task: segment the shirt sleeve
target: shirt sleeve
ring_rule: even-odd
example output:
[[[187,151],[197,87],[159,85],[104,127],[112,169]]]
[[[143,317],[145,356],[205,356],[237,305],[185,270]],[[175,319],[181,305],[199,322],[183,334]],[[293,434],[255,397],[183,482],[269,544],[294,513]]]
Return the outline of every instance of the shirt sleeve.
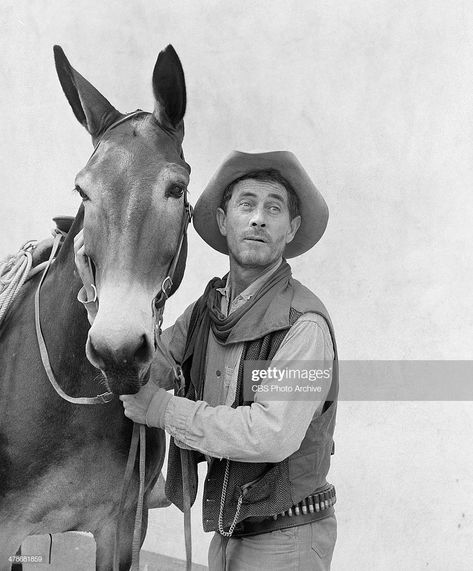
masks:
[[[172,367],[176,364],[181,364],[184,355],[187,333],[191,316],[195,302],[186,308],[184,312],[176,321],[173,326],[166,328],[162,333],[159,339],[155,356],[151,366],[150,380],[162,388],[169,390],[173,389],[174,383],[174,376]]]
[[[331,377],[326,381],[320,380],[321,392],[313,394],[305,398],[273,400],[268,398],[264,392],[256,392],[253,405],[234,408],[223,405],[212,407],[202,401],[194,402],[184,398],[174,396],[170,398],[165,409],[161,407],[159,418],[152,418],[152,423],[163,428],[183,444],[213,457],[249,462],[279,462],[298,450],[313,417],[320,413],[330,387]],[[269,366],[278,369],[278,364],[290,361],[321,363],[332,365],[334,356],[333,344],[327,323],[323,317],[313,313],[306,313],[297,320],[286,336]],[[272,385],[278,386],[278,381],[273,378],[261,382],[271,390]],[[307,381],[297,380],[293,384],[307,385]]]

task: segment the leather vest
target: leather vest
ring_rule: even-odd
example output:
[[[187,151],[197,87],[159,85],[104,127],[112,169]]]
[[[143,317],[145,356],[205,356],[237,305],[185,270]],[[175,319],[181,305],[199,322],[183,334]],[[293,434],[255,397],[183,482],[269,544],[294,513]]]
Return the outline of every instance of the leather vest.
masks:
[[[334,347],[334,361],[331,387],[321,415],[312,419],[299,449],[283,461],[276,463],[262,463],[230,461],[225,501],[221,507],[227,460],[213,458],[209,465],[203,493],[203,531],[214,531],[218,529],[218,516],[222,510],[224,530],[228,528],[234,520],[240,496],[242,496],[241,505],[237,523],[249,517],[269,516],[286,510],[306,497],[325,486],[332,452],[338,392],[338,359],[334,333],[328,312],[315,295],[311,294],[312,311],[324,317],[328,324]],[[270,333],[259,339],[245,343],[239,367],[237,391],[234,406],[251,406],[251,401],[243,401],[244,387],[243,364],[245,360],[272,360],[288,330],[283,329]],[[166,496],[183,511],[181,464],[180,451],[171,437],[166,487]],[[197,489],[197,463],[206,459],[198,451],[187,451],[190,481],[191,505],[195,500]],[[291,327],[302,313],[291,307],[289,323]],[[193,318],[197,317],[199,300],[194,308],[188,335],[193,332]],[[186,379],[190,369],[190,363],[183,363],[183,369]]]

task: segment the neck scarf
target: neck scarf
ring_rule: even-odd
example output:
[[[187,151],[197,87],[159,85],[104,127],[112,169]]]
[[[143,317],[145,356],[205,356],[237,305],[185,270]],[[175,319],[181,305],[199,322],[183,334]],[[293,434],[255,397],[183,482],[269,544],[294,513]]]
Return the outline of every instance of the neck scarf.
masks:
[[[195,392],[195,397],[202,398],[205,372],[205,361],[209,334],[211,329],[217,341],[223,345],[235,342],[240,342],[254,339],[255,324],[262,321],[275,297],[279,296],[286,290],[292,274],[289,265],[284,259],[280,266],[268,279],[252,298],[238,309],[226,317],[220,311],[221,294],[216,289],[225,286],[228,274],[223,279],[215,278],[210,281],[203,295],[196,304],[195,314],[189,328],[187,339],[187,345],[183,363],[192,356],[190,375]],[[286,311],[289,315],[289,304]]]
[[[244,321],[251,319],[248,330],[254,327],[254,322],[255,312],[259,314],[266,309],[273,298],[277,288],[283,284],[286,285],[288,280],[291,276],[291,269],[287,262],[284,260],[279,267],[253,296],[237,310],[225,317],[220,310],[221,304],[221,294],[217,291],[217,287],[222,287],[216,283],[209,290],[207,296],[207,308],[210,320],[210,326],[217,341],[222,344],[226,344],[230,333],[238,324],[241,330]],[[223,285],[225,285],[228,274],[223,279]]]

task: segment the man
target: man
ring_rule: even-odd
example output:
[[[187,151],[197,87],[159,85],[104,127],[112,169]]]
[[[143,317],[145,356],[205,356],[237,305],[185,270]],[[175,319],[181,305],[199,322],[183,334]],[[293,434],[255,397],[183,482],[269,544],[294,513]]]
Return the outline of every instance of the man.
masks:
[[[171,436],[166,494],[182,510],[182,485],[179,447],[189,451],[191,502],[195,499],[197,484],[197,462],[208,459],[208,472],[204,487],[203,518],[204,531],[215,531],[209,550],[209,570],[329,570],[336,537],[336,522],[333,510],[334,490],[326,481],[332,450],[338,388],[336,347],[330,317],[318,298],[293,278],[286,260],[310,249],[322,236],[329,216],[326,203],[294,155],[288,152],[254,153],[234,152],[225,160],[200,197],[194,210],[194,224],[198,233],[213,249],[229,255],[230,271],[223,280],[213,279],[199,300],[187,308],[183,315],[161,337],[163,348],[153,363],[152,380],[138,394],[121,396],[126,416],[137,422],[165,429]],[[302,398],[269,397],[282,386],[274,372],[286,370],[283,365],[303,362],[333,364],[333,377],[320,383],[320,392]],[[186,398],[165,392],[174,385],[170,358],[182,366],[186,382]],[[243,369],[255,359],[274,375],[260,374],[263,379],[259,389]],[[303,381],[298,380],[290,382],[302,390]]]

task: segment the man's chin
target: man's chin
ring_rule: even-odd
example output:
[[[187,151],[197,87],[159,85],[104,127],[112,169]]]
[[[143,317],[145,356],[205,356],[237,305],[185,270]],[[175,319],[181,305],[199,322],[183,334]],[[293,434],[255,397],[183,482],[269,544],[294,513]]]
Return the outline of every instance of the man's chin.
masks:
[[[240,266],[247,267],[265,267],[269,266],[277,261],[281,257],[279,256],[269,255],[264,252],[249,251],[245,251],[234,257]]]

